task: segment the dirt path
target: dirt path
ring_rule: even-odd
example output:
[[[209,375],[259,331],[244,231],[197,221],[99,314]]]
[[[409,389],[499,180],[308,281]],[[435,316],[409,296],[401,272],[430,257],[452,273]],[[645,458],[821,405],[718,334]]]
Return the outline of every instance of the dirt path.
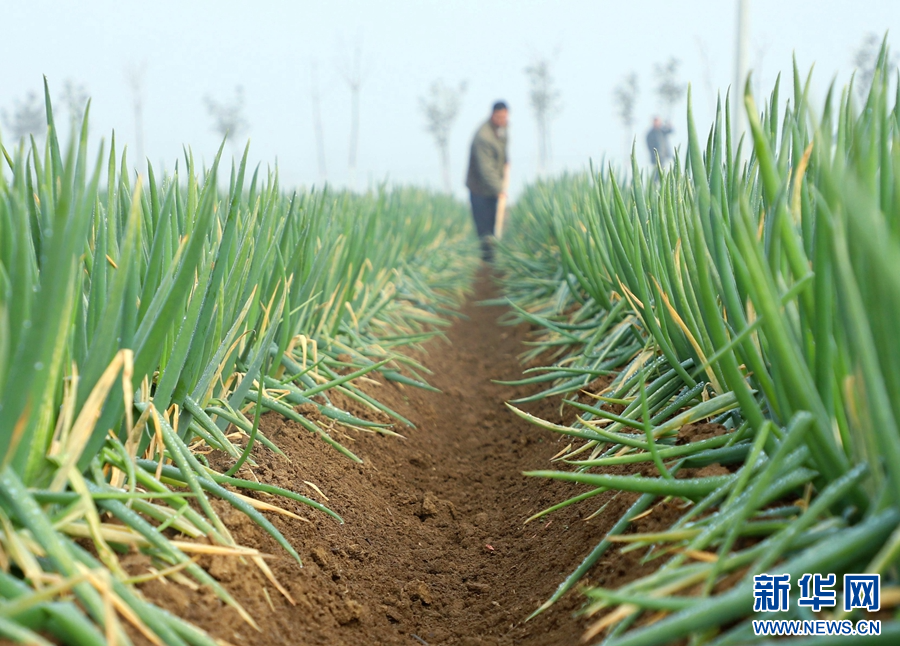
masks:
[[[482,276],[462,318],[448,332],[450,343],[431,341],[424,361],[435,373],[430,381],[444,392],[433,393],[386,383],[370,392],[415,422],[416,429],[397,428],[407,439],[352,432],[341,439],[366,462],[357,466],[300,428],[275,416],[265,416],[263,431],[290,456],[291,462],[267,452],[258,454],[257,478],[293,489],[325,502],[304,480],[317,485],[346,522],[342,525],[301,505],[285,505],[309,521],[278,517],[274,520],[305,560],[302,569],[244,517],[219,506],[237,539],[275,555],[270,565],[297,603],[292,607],[253,567],[222,558],[204,562],[258,620],[263,633],[257,633],[208,593],[192,592],[180,585],[153,583],[144,587],[148,595],[233,644],[389,644],[532,645],[579,644],[585,622],[571,616],[581,602],[575,593],[527,624],[523,619],[547,597],[599,539],[617,513],[586,522],[583,518],[596,507],[569,508],[551,516],[549,522],[522,523],[531,514],[576,492],[572,485],[521,477],[523,470],[548,467],[548,459],[562,448],[559,436],[544,432],[514,416],[503,404],[525,391],[493,384],[490,380],[514,378],[522,372],[516,358],[526,331],[495,325],[503,309],[475,305],[495,292],[489,280]],[[594,581],[633,574],[636,564],[617,556],[598,566]],[[611,513],[628,503],[625,497],[610,504]],[[553,416],[552,405],[545,403],[540,412]]]

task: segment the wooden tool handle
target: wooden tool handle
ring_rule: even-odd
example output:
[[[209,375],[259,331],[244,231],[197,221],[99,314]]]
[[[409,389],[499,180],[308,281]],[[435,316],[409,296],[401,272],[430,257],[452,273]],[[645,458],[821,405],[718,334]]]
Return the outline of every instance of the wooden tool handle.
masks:
[[[498,196],[497,209],[495,220],[494,234],[497,239],[501,239],[504,227],[506,211],[507,198],[510,180],[510,168],[508,163],[504,166],[503,192]]]

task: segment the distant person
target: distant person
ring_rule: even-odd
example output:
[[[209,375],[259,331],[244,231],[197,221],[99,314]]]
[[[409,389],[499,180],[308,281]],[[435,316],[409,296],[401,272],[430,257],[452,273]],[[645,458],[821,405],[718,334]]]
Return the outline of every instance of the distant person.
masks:
[[[653,124],[647,135],[647,144],[650,155],[651,163],[656,166],[658,154],[660,166],[665,167],[671,158],[672,155],[668,140],[668,136],[673,130],[669,122],[663,122],[658,116],[653,118]]]
[[[483,259],[489,262],[492,258],[492,251],[488,236],[495,235],[495,229],[499,197],[506,198],[504,179],[508,171],[507,146],[508,105],[504,102],[498,101],[493,106],[490,118],[478,129],[472,143],[466,185],[470,191],[472,211],[477,233],[481,241]]]

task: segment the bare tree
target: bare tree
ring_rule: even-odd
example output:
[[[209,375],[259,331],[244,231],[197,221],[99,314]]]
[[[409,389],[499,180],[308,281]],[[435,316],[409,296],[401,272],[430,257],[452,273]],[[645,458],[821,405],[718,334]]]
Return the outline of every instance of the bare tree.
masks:
[[[62,100],[66,107],[69,114],[70,122],[73,128],[79,128],[83,120],[84,114],[89,96],[84,86],[76,83],[68,78],[64,83],[62,96]]]
[[[656,79],[656,85],[655,89],[660,109],[666,116],[666,120],[670,121],[674,108],[685,95],[687,86],[679,81],[678,76],[680,61],[674,57],[670,57],[666,63],[659,63],[654,65],[654,75]]]
[[[134,123],[136,154],[139,169],[143,169],[145,164],[144,135],[143,122],[144,82],[146,67],[146,63],[142,63],[138,65],[133,64],[128,66],[125,71],[126,79],[131,90],[132,96],[132,103],[134,118]]]
[[[313,123],[316,140],[316,146],[319,175],[320,181],[325,182],[327,179],[327,173],[323,126],[321,114],[321,97],[319,92],[318,73],[317,61],[313,61],[311,68],[310,86],[313,115]]]
[[[350,60],[343,59],[338,61],[338,70],[351,91],[351,126],[349,143],[348,166],[348,177],[350,188],[356,188],[357,159],[359,136],[360,104],[360,93],[364,80],[364,74],[362,68],[362,53],[361,38],[358,38]]]
[[[36,92],[31,91],[26,96],[24,100],[14,99],[12,112],[11,114],[4,109],[0,114],[5,125],[9,130],[13,141],[17,142],[23,138],[32,135],[37,137],[46,131],[45,109]]]
[[[223,138],[228,137],[232,146],[236,148],[238,138],[248,130],[249,126],[244,114],[244,91],[242,85],[237,85],[235,91],[233,99],[220,102],[207,95],[204,100],[208,111],[213,121],[213,130]]]
[[[626,155],[629,154],[635,123],[635,109],[639,92],[638,76],[636,72],[632,72],[621,80],[614,90],[613,97],[617,114],[623,126],[623,133],[625,144]]]
[[[868,93],[873,81],[881,47],[881,40],[875,32],[869,32],[863,38],[861,43],[854,52],[852,61],[855,68],[856,88],[861,98],[865,98]],[[895,55],[890,57],[887,63],[889,75],[893,73],[898,67],[897,57]]]
[[[449,151],[449,133],[458,115],[466,88],[466,82],[462,82],[455,88],[445,85],[441,79],[431,85],[428,95],[420,98],[420,106],[426,120],[426,129],[433,137],[440,154],[444,188],[447,193],[452,192]]]
[[[549,166],[551,155],[551,138],[550,127],[552,119],[560,112],[560,93],[554,86],[554,81],[551,70],[552,62],[550,58],[538,57],[532,64],[525,68],[525,72],[529,80],[530,86],[529,99],[535,114],[537,125],[539,145],[539,156],[538,169],[539,173],[544,172]]]

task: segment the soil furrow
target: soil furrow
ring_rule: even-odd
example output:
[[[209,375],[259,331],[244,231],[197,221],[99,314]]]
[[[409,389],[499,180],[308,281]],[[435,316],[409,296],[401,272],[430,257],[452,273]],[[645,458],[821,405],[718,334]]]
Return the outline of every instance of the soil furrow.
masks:
[[[477,305],[495,294],[489,277],[482,275],[459,320],[447,332],[449,343],[437,338],[428,343],[422,360],[435,373],[429,381],[443,392],[433,393],[381,381],[370,393],[414,422],[417,428],[396,428],[406,439],[335,428],[334,434],[365,461],[356,465],[293,423],[271,414],[264,417],[262,431],[289,455],[290,461],[264,450],[256,452],[258,464],[253,471],[258,480],[284,486],[324,502],[345,519],[342,525],[299,504],[266,498],[304,517],[304,521],[269,514],[305,560],[302,569],[245,517],[223,505],[217,505],[238,540],[273,555],[269,565],[297,604],[291,606],[252,564],[218,557],[203,561],[260,623],[259,634],[210,594],[156,581],[143,587],[148,596],[233,644],[377,644],[546,645],[579,643],[585,622],[572,616],[581,600],[572,593],[549,611],[526,623],[525,617],[545,600],[589,551],[631,499],[624,495],[612,501],[606,514],[586,522],[583,518],[606,501],[606,494],[595,499],[594,507],[567,508],[538,523],[522,524],[531,514],[579,492],[572,484],[524,478],[522,471],[549,466],[548,460],[566,444],[559,436],[540,430],[512,414],[503,403],[527,391],[495,384],[491,380],[514,378],[522,372],[517,358],[528,330],[496,325],[503,308]],[[592,573],[594,583],[635,575],[641,568],[634,559],[607,556]],[[547,402],[528,409],[552,419],[558,405]],[[359,415],[374,413],[347,399],[336,403]],[[308,482],[318,487],[326,500]]]

